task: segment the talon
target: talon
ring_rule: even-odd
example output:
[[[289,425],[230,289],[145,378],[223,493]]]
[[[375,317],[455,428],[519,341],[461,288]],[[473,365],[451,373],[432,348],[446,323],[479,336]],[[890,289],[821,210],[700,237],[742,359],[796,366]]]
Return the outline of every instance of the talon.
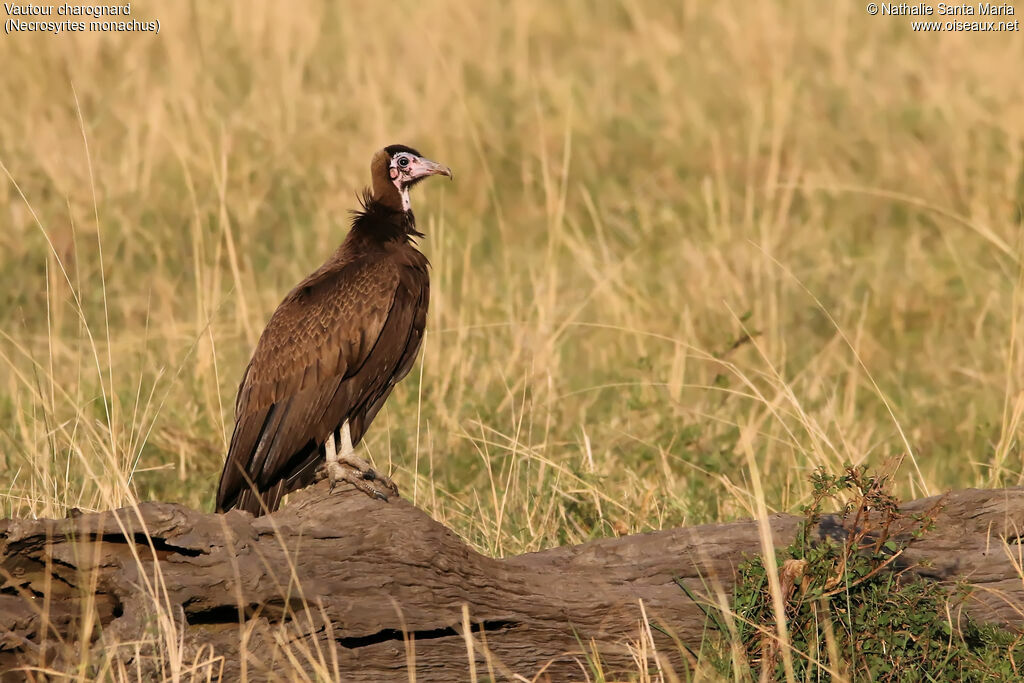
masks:
[[[329,467],[330,491],[333,492],[339,482],[347,482],[370,497],[386,502],[390,501],[388,496],[384,491],[368,482],[375,481],[383,483],[385,487],[397,493],[397,489],[389,479],[381,477],[373,469],[363,470],[348,465],[336,464]]]
[[[331,481],[330,490],[333,492],[338,482],[343,481],[351,484],[369,497],[387,502],[390,498],[381,488],[368,482],[378,482],[395,495],[398,495],[398,489],[391,479],[376,472],[368,461],[360,457],[353,452],[347,421],[342,426],[340,435],[341,445],[340,454],[335,446],[335,434],[330,434],[324,442],[324,449],[327,473]]]

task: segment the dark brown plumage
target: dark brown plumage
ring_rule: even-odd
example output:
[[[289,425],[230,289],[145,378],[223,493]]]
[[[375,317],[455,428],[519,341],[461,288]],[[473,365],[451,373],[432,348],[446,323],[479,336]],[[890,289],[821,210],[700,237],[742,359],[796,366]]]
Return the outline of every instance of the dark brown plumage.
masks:
[[[371,164],[373,189],[364,193],[362,210],[356,213],[349,234],[334,254],[286,296],[264,330],[242,379],[236,402],[236,422],[217,494],[217,511],[241,508],[256,515],[277,510],[283,495],[310,483],[332,444],[344,440],[343,427],[347,425],[352,445],[358,444],[393,388],[411,369],[422,339],[429,297],[428,262],[411,241],[419,236],[408,200],[408,188],[429,174],[451,175],[448,169],[423,158],[411,148],[393,144],[375,155]],[[380,481],[394,487],[367,467],[351,466],[356,476],[330,475],[351,482],[368,492],[386,498],[381,490],[363,482]]]

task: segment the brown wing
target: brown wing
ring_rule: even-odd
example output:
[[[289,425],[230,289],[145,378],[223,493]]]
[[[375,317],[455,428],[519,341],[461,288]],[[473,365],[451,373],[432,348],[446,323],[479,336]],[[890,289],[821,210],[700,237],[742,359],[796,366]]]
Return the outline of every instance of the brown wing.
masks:
[[[391,340],[387,345],[379,344],[352,382],[364,389],[349,414],[353,444],[358,443],[396,384],[404,378],[412,368],[421,344],[425,327],[429,295],[429,283],[425,267],[403,269],[395,304],[380,338]]]
[[[238,507],[259,515],[263,508],[274,511],[285,493],[309,482],[322,455],[320,448],[327,435],[366,404],[366,396],[377,396],[386,385],[385,396],[398,379],[395,374],[407,354],[410,337],[420,338],[425,317],[425,281],[419,285],[406,267],[381,258],[351,263],[335,270],[321,269],[293,290],[275,312],[260,339],[242,381],[236,403],[236,424],[217,495],[218,511]]]

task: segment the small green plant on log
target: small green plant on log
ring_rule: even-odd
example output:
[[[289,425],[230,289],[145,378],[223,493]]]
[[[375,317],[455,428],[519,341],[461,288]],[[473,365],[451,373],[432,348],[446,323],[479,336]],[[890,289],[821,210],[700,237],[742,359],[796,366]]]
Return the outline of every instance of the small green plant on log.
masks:
[[[843,475],[833,475],[819,469],[812,475],[813,493],[794,543],[776,553],[788,643],[778,636],[771,585],[761,555],[748,560],[740,566],[730,615],[710,607],[705,610],[724,635],[730,632],[725,620],[732,619],[732,642],[720,643],[702,653],[724,676],[768,680],[839,680],[872,681],[967,681],[1022,680],[1024,659],[1017,651],[1021,636],[1000,628],[978,624],[959,608],[969,594],[966,585],[948,586],[922,577],[903,556],[910,541],[928,532],[943,499],[924,514],[901,514],[898,501],[890,492],[885,478],[868,475],[866,467],[847,466]],[[848,500],[838,515],[823,516],[823,509],[834,509],[841,499]]]

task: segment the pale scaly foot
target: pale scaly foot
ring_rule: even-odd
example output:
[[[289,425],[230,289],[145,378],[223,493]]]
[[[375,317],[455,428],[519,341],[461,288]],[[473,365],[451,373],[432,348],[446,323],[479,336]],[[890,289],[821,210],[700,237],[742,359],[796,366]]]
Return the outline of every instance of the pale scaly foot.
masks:
[[[347,420],[340,431],[341,443],[341,453],[337,452],[333,432],[324,443],[327,472],[332,491],[340,481],[348,482],[371,497],[387,501],[389,496],[385,489],[398,496],[397,486],[387,477],[379,475],[366,460],[355,454],[351,441],[349,426]]]

